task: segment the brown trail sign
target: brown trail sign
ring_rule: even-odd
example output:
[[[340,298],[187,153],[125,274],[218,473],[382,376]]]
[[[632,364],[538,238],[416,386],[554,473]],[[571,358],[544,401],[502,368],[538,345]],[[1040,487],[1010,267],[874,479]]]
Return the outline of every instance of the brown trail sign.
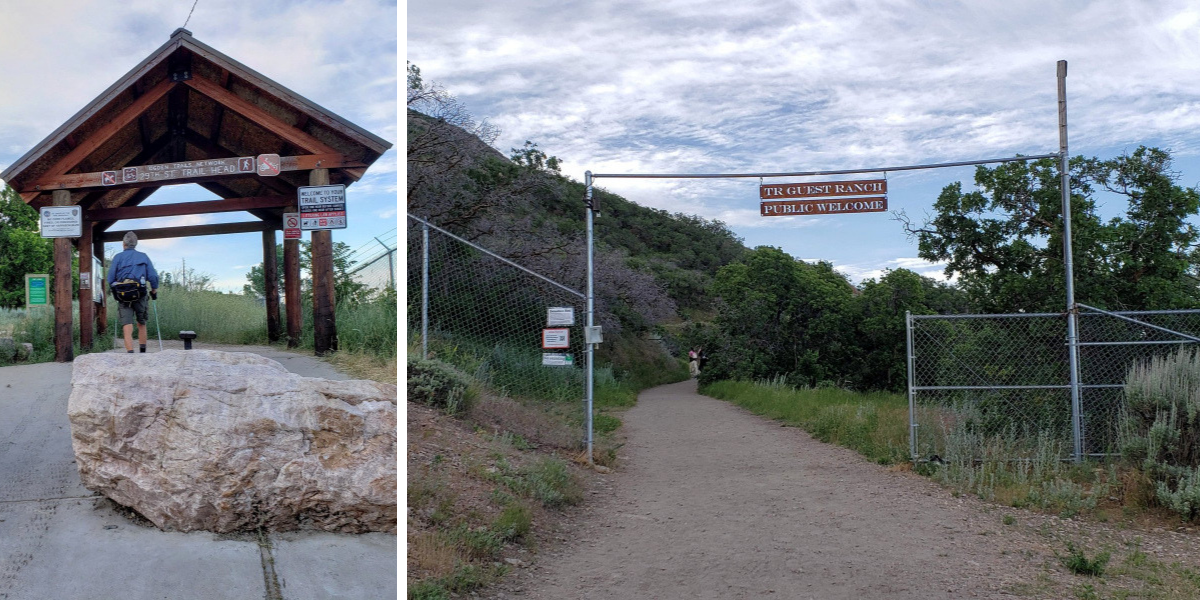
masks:
[[[760,216],[793,216],[874,212],[883,212],[887,210],[887,197],[869,197],[867,198],[824,200],[801,200],[762,202],[760,206]]]
[[[776,184],[760,185],[760,196],[763,200],[760,205],[760,216],[788,216],[876,212],[887,211],[887,181],[883,179],[870,180]],[[770,200],[777,198],[824,198],[821,200]],[[871,196],[862,199],[855,196]]]

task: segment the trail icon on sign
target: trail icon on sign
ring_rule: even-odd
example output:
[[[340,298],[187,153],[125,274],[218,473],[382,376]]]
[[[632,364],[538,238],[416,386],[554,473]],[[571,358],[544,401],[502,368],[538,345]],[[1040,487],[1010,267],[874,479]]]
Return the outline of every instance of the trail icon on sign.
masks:
[[[281,170],[281,160],[279,154],[261,154],[257,156],[258,174],[261,176],[276,176],[280,174]]]
[[[116,185],[117,181],[117,171],[103,171],[101,177],[103,185],[107,186]]]

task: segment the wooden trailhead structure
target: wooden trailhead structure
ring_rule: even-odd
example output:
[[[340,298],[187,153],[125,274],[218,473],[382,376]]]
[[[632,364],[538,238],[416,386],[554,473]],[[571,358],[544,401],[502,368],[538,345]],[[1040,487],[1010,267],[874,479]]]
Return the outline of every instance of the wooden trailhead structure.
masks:
[[[83,272],[90,271],[94,256],[103,261],[103,242],[120,241],[126,232],[109,229],[119,220],[245,211],[256,217],[248,222],[141,229],[135,231],[140,240],[262,231],[268,332],[271,342],[281,338],[275,231],[282,229],[282,214],[298,210],[297,188],[310,185],[353,184],[392,145],[193,38],[190,32],[181,28],[162,46],[0,174],[35,210],[48,205],[79,206],[83,216],[82,236],[54,240],[54,291],[56,360],[72,361],[72,298],[78,293],[81,346],[91,346],[95,329],[102,335],[107,328],[104,303],[94,303],[90,280]],[[336,349],[331,231],[317,229],[311,236],[315,352],[320,355]],[[288,346],[295,347],[301,338],[301,290],[298,239],[285,239],[282,265]],[[163,185],[197,184],[218,197],[210,200],[139,206]],[[73,247],[78,250],[81,278],[74,282],[71,263]]]

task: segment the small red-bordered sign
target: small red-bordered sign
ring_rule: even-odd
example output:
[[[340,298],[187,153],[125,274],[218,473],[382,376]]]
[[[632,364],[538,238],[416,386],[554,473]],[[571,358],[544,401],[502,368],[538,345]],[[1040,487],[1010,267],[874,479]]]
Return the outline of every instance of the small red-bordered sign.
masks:
[[[118,173],[115,171],[104,171],[101,178],[103,185],[108,186],[116,185]]]
[[[281,170],[281,160],[279,154],[261,154],[257,156],[258,174],[261,176],[276,176],[280,174]]]
[[[542,349],[565,349],[570,347],[569,342],[569,328],[544,328],[542,332]]]

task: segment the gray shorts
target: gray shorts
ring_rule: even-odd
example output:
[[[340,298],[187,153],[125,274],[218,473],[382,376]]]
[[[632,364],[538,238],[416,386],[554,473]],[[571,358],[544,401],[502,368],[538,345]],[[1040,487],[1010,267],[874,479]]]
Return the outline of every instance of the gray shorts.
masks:
[[[118,303],[119,321],[121,326],[134,324],[134,319],[139,324],[146,324],[149,299],[149,293],[147,292],[137,301],[128,305]]]

